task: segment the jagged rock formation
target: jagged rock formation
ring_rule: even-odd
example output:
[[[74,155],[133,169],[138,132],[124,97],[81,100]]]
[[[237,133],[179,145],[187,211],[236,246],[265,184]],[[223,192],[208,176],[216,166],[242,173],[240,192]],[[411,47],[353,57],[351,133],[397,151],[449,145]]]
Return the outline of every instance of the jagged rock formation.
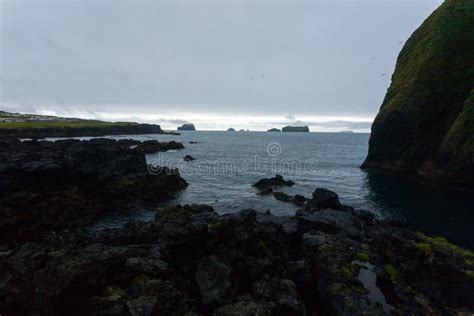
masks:
[[[368,156],[363,165],[364,169],[380,170],[413,176],[428,181],[460,188],[472,189],[474,182],[474,60],[474,2],[470,0],[447,0],[416,30],[406,43],[399,56],[390,87],[372,127]]]

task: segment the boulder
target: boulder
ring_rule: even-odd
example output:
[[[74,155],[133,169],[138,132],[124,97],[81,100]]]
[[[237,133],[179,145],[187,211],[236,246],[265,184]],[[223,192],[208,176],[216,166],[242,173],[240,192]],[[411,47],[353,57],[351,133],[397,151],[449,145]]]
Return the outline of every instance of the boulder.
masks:
[[[200,262],[197,269],[195,279],[199,287],[203,304],[209,304],[214,302],[219,303],[224,302],[227,292],[231,285],[230,277],[231,271],[225,264],[219,261],[217,257],[213,256],[208,256],[210,257],[203,258]]]
[[[306,202],[305,209],[308,211],[318,211],[323,209],[327,209],[340,210],[342,207],[341,203],[340,203],[338,195],[334,192],[324,188],[317,188],[313,193],[312,199]]]
[[[253,187],[257,188],[260,192],[260,194],[267,194],[272,192],[274,186],[275,187],[288,186],[292,186],[296,183],[290,180],[286,180],[280,175],[276,175],[275,177],[271,178],[265,178],[258,181],[252,185]]]

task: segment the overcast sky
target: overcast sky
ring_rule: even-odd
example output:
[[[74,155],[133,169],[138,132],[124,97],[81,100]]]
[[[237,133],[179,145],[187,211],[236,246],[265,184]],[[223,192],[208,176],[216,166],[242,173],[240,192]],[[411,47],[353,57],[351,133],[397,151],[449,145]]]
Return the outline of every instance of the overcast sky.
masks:
[[[406,39],[442,1],[427,0],[249,1],[77,1],[12,1],[0,0],[1,17],[0,32],[0,108],[8,110],[119,120],[131,119],[159,123],[168,128],[173,128],[182,121],[191,121],[203,129],[242,128],[263,129],[279,124],[304,123],[314,126],[313,130],[336,130],[351,129],[367,131],[380,106],[394,69],[396,58]]]

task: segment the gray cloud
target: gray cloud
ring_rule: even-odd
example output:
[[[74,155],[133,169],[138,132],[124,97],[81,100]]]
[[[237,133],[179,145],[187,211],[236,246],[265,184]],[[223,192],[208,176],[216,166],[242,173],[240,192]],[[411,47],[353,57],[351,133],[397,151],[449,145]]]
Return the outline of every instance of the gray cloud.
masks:
[[[97,1],[1,1],[0,66],[2,70],[0,81],[0,106],[12,105],[16,108],[48,109],[60,106],[67,111],[98,112],[129,111],[170,114],[190,112],[205,113],[242,113],[251,115],[286,114],[372,116],[377,112],[391,77],[379,73],[392,73],[400,45],[442,0],[392,1],[253,1],[212,2],[204,1]]]
[[[289,114],[285,116],[286,119],[291,120],[295,120],[295,117],[293,115]]]
[[[353,121],[328,121],[324,122],[300,121],[296,121],[292,123],[295,125],[310,125],[323,127],[334,128],[358,129],[366,129],[371,127],[372,123],[372,121],[363,122]]]

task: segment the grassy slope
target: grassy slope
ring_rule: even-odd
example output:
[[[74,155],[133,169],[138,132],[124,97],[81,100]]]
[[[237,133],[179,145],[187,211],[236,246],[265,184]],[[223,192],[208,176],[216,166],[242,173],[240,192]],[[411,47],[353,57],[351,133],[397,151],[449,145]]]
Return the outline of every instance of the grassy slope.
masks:
[[[32,120],[21,122],[0,122],[0,136],[5,137],[28,138],[61,137],[98,136],[110,135],[141,134],[158,134],[163,133],[159,125],[147,124],[142,124],[130,122],[109,122],[94,120],[89,120],[70,118],[64,118],[49,116],[40,116],[24,114],[14,114],[0,111],[0,117],[9,118],[7,117]],[[47,121],[44,118],[53,119]]]
[[[79,120],[75,121],[38,121],[16,122],[0,122],[0,129],[31,129],[54,128],[86,128],[97,127],[116,126],[120,126],[137,125],[137,123],[121,122],[108,122],[92,120]]]
[[[463,109],[451,126],[449,131],[443,140],[434,158],[428,161],[423,167],[422,172],[448,178],[454,177],[453,181],[464,183],[468,185],[471,184],[474,178],[474,88],[470,96],[466,101]]]
[[[435,170],[446,168],[447,158],[454,159],[467,168],[466,162],[470,159],[463,156],[472,152],[469,148],[455,151],[461,156],[442,154],[448,147],[451,151],[462,140],[463,146],[471,146],[473,135],[465,132],[466,122],[473,120],[469,111],[460,116],[466,102],[474,85],[474,11],[474,0],[446,0],[412,35],[399,55],[395,72],[392,78],[392,82],[379,113],[373,124],[368,157],[363,166],[402,172],[422,173],[426,175],[433,174],[446,174],[455,169]],[[435,164],[432,159],[438,160]]]

